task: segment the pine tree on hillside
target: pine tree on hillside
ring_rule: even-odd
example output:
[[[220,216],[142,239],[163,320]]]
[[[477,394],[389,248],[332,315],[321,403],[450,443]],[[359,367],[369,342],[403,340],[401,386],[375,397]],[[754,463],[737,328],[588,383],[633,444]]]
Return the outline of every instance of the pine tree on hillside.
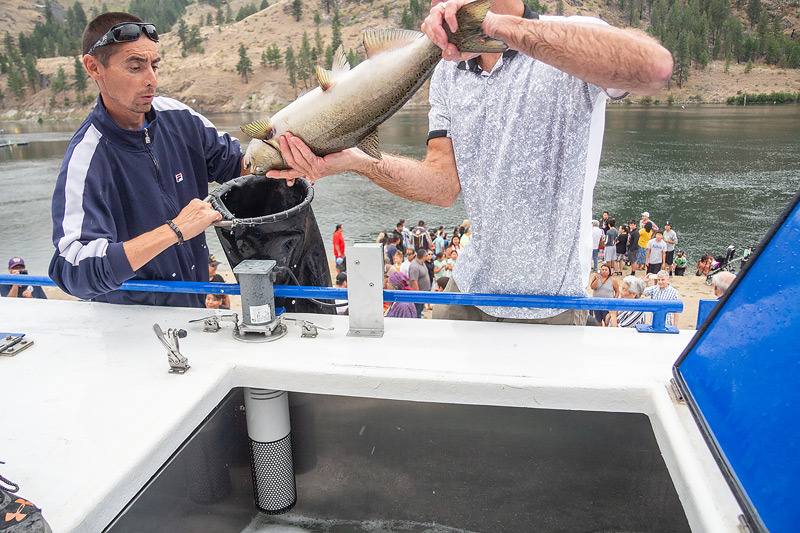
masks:
[[[357,66],[361,61],[361,59],[359,55],[351,48],[348,53],[347,56],[348,63],[350,64],[351,68]]]
[[[292,14],[295,18],[296,21],[300,21],[302,14],[302,0],[293,0],[292,5]]]
[[[26,81],[23,72],[14,65],[10,65],[7,80],[7,87],[15,97],[20,98],[24,97]]]
[[[413,19],[409,13],[408,8],[404,7],[401,18],[401,26],[405,29],[409,30],[413,28]]]
[[[87,83],[86,78],[87,74],[79,57],[76,56],[74,62],[75,90],[81,99],[87,87]]]
[[[324,41],[321,34],[319,27],[317,27],[315,33],[315,47],[318,55],[324,54]]]
[[[315,70],[315,66],[312,57],[311,48],[307,32],[304,31],[300,50],[297,55],[297,71],[299,79],[303,82],[304,86],[308,88],[308,81]]]
[[[342,24],[341,23],[338,9],[335,9],[331,24],[332,28],[332,39],[331,46],[334,51],[342,44],[341,31]]]
[[[35,94],[36,91],[37,83],[40,77],[40,73],[36,68],[36,60],[32,54],[28,53],[25,57],[24,61],[24,65],[26,77],[29,86]]]
[[[246,85],[248,82],[248,74],[253,74],[252,62],[247,55],[246,49],[244,45],[240,43],[239,54],[239,60],[236,66],[237,73],[243,77]]]
[[[56,75],[51,83],[51,91],[55,94],[59,94],[67,89],[67,81],[66,74],[63,68],[63,66],[59,66],[58,70]]]
[[[691,61],[690,56],[689,33],[688,29],[680,32],[678,40],[678,45],[676,51],[673,55],[674,61],[674,75],[678,86],[680,89],[689,77],[690,65]]]
[[[288,46],[285,51],[284,55],[285,67],[291,84],[294,89],[297,85],[297,67],[295,59],[295,55],[292,47]]]
[[[749,0],[748,3],[746,13],[750,23],[751,28],[758,23],[761,16],[762,10],[761,0]]]
[[[178,22],[177,36],[182,50],[186,51],[187,47],[186,44],[187,42],[188,26],[185,21],[181,18]]]
[[[267,49],[267,62],[272,65],[275,70],[282,64],[282,56],[277,44],[273,44],[272,46]]]

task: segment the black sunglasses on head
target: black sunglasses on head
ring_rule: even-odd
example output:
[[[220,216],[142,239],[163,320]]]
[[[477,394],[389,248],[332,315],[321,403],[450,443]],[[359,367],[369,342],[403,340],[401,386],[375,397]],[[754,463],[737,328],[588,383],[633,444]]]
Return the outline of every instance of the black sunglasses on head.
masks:
[[[106,33],[88,50],[87,54],[89,54],[97,48],[108,44],[130,42],[138,40],[142,33],[154,42],[159,43],[159,37],[154,25],[150,23],[126,22],[114,26]]]

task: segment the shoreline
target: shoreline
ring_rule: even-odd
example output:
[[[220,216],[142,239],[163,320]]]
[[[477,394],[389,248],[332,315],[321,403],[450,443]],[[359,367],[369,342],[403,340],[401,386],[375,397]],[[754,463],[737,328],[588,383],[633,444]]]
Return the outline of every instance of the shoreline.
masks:
[[[617,102],[608,101],[607,106],[614,109],[625,108],[635,109],[656,108],[677,108],[684,109],[689,106],[704,107],[723,107],[730,108],[786,106],[787,107],[800,105],[800,92],[798,90],[795,102],[749,103],[745,106],[728,103],[724,100],[720,101],[693,100],[695,99],[670,101],[655,99],[651,101],[633,100],[633,96]],[[8,109],[0,115],[0,124],[18,122],[29,122],[33,123],[56,122],[75,120],[83,120],[95,105],[85,107],[73,108],[62,111],[42,108],[30,109]],[[429,104],[413,103],[407,103],[398,113],[404,111],[417,111],[430,108]],[[217,110],[213,112],[202,112],[205,116],[212,117],[216,114],[228,114],[236,111]],[[258,113],[263,111],[256,109],[237,111],[242,113]],[[731,95],[724,98],[737,97],[741,95]]]

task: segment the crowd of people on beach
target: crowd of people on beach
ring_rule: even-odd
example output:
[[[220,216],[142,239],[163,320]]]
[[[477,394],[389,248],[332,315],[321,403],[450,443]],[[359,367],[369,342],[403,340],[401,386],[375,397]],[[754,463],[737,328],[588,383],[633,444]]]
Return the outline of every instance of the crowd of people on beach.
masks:
[[[593,250],[589,288],[593,297],[612,298],[641,298],[646,296],[657,300],[680,300],[680,294],[670,283],[671,276],[685,276],[689,259],[683,250],[678,248],[678,236],[670,221],[665,221],[662,228],[650,219],[649,211],[642,212],[640,220],[631,219],[620,224],[605,210],[601,219],[592,221]],[[413,227],[400,218],[393,230],[380,233],[376,240],[385,249],[384,288],[391,290],[443,291],[449,281],[458,258],[473,237],[469,220],[465,220],[448,233],[444,226],[428,227],[422,219]],[[640,311],[592,311],[588,323],[613,327],[630,327],[646,323],[647,313]],[[386,302],[384,316],[421,318],[430,305],[401,302]],[[336,287],[346,286],[346,266],[341,224],[337,224],[333,237],[337,273]],[[707,275],[717,263],[705,253],[697,263],[696,275]],[[715,294],[720,297],[730,282],[727,278],[714,285]],[[678,325],[679,313],[668,315],[667,324]],[[637,271],[641,271],[644,276],[637,276]],[[615,276],[623,276],[618,281]]]

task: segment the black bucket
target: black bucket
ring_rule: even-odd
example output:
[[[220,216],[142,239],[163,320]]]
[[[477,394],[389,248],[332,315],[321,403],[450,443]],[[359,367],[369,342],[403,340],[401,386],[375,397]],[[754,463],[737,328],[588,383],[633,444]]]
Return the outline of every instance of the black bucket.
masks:
[[[287,267],[293,273],[300,285],[330,287],[331,280],[327,258],[321,235],[311,205],[314,189],[306,179],[296,179],[293,187],[287,186],[284,180],[252,175],[247,175],[227,182],[210,194],[210,203],[232,225],[225,227],[217,226],[216,231],[232,269],[246,259],[271,259],[277,262],[275,285],[294,285],[294,281],[283,267]],[[323,306],[306,299],[276,298],[276,306],[293,312],[334,313],[334,308]]]

